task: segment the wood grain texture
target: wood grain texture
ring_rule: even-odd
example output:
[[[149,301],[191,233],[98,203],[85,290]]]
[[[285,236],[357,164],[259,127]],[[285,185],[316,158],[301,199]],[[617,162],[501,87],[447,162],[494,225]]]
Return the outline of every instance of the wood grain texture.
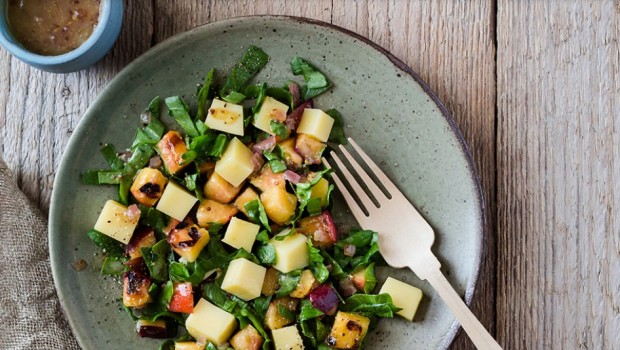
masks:
[[[609,1],[518,1],[500,0],[498,8],[498,149],[498,245],[502,249],[498,257],[497,326],[499,338],[516,349],[620,349],[620,132],[620,90],[619,69],[620,3]]]

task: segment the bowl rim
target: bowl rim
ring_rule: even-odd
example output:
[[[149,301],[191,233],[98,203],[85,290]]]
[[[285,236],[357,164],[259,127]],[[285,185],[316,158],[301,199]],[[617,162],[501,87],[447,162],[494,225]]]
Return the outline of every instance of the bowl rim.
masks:
[[[4,6],[2,10],[3,12],[0,17],[0,25],[6,30],[0,30],[0,45],[4,46],[11,54],[32,64],[48,66],[65,63],[80,57],[87,53],[100,39],[103,36],[112,14],[113,5],[115,0],[101,0],[100,7],[99,21],[94,30],[87,40],[75,49],[63,54],[50,56],[38,54],[28,50],[19,43],[19,41],[12,36],[7,15],[6,5],[9,0],[0,0]]]

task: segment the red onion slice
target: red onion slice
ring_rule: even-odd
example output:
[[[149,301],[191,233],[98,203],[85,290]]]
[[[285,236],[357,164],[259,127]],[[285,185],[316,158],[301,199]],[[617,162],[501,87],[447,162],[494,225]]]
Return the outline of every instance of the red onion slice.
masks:
[[[161,167],[162,164],[162,160],[160,156],[155,156],[149,159],[149,167],[152,168],[157,168]]]
[[[255,172],[259,171],[262,167],[264,163],[264,159],[261,153],[254,153],[252,157],[251,156],[251,160],[254,166],[254,170]]]
[[[127,208],[126,213],[127,217],[131,220],[138,220],[140,216],[140,210],[136,204],[132,204]]]
[[[302,180],[302,176],[290,170],[286,170],[283,174],[284,178],[290,182],[294,184],[298,184]]]
[[[292,111],[287,117],[285,121],[286,128],[290,131],[295,131],[301,119],[303,112],[305,108],[313,108],[313,99],[308,99]]]
[[[355,255],[356,251],[356,247],[355,245],[347,244],[343,246],[343,254],[346,256],[351,257]]]
[[[293,106],[297,106],[299,104],[300,100],[300,90],[299,85],[298,85],[294,82],[290,82],[288,86],[290,92],[293,100]]]
[[[257,153],[261,153],[266,150],[270,151],[274,148],[276,143],[276,139],[275,135],[271,135],[271,136],[260,142],[256,144],[252,147],[253,152]]]

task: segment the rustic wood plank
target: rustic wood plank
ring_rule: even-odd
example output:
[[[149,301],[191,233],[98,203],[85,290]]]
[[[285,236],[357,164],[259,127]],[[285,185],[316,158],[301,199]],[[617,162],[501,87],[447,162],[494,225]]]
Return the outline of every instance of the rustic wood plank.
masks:
[[[152,23],[152,5],[150,0],[127,1],[122,32],[117,42],[109,54],[100,62],[88,69],[70,74],[51,74],[34,69],[12,57],[4,49],[0,53],[0,80],[7,88],[0,91],[0,111],[4,111],[0,121],[1,136],[0,143],[1,155],[16,176],[20,187],[30,199],[34,201],[44,212],[48,209],[54,175],[69,137],[77,123],[92,101],[107,83],[117,72],[141,53],[149,49],[153,30]]]
[[[296,0],[277,0],[273,1],[265,0],[258,0],[254,1],[250,0],[237,1],[215,0],[211,0],[211,8],[212,20],[216,20],[240,16],[266,14],[280,15],[299,16],[322,20],[329,22],[331,17],[332,0],[316,0],[312,1]]]
[[[498,179],[498,245],[502,247],[498,262],[498,335],[506,343],[517,349],[617,349],[620,345],[620,202],[620,101],[619,58],[620,7],[617,1],[518,1],[500,0],[498,6]]]
[[[333,22],[370,38],[403,60],[421,76],[439,96],[453,115],[462,131],[473,155],[481,181],[489,217],[488,228],[487,255],[482,266],[472,309],[490,331],[494,332],[495,306],[495,270],[496,252],[493,222],[495,203],[494,193],[495,187],[495,129],[494,125],[495,91],[494,72],[495,68],[494,29],[494,8],[489,1],[471,1],[465,2],[443,1],[432,2],[422,1],[399,1],[360,0],[356,1],[339,1],[334,3]],[[475,349],[465,334],[460,333],[452,348]]]

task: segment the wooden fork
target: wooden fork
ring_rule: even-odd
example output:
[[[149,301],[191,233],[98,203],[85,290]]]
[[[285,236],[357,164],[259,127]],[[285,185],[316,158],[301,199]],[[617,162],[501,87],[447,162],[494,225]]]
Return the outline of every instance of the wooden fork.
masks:
[[[350,209],[362,228],[378,232],[379,236],[378,244],[382,255],[389,265],[397,268],[408,267],[420,278],[427,280],[452,311],[478,349],[502,349],[455,291],[440,270],[441,263],[430,250],[434,240],[434,232],[432,228],[413,206],[381,170],[353,140],[349,138],[350,143],[385,189],[387,193],[382,190],[352,156],[344,146],[340,145],[340,149],[378,204],[376,205],[334,151],[330,153],[338,168],[361,203],[354,198],[336,173],[331,175],[338,188],[343,195]],[[327,168],[332,168],[326,159],[322,159]]]

